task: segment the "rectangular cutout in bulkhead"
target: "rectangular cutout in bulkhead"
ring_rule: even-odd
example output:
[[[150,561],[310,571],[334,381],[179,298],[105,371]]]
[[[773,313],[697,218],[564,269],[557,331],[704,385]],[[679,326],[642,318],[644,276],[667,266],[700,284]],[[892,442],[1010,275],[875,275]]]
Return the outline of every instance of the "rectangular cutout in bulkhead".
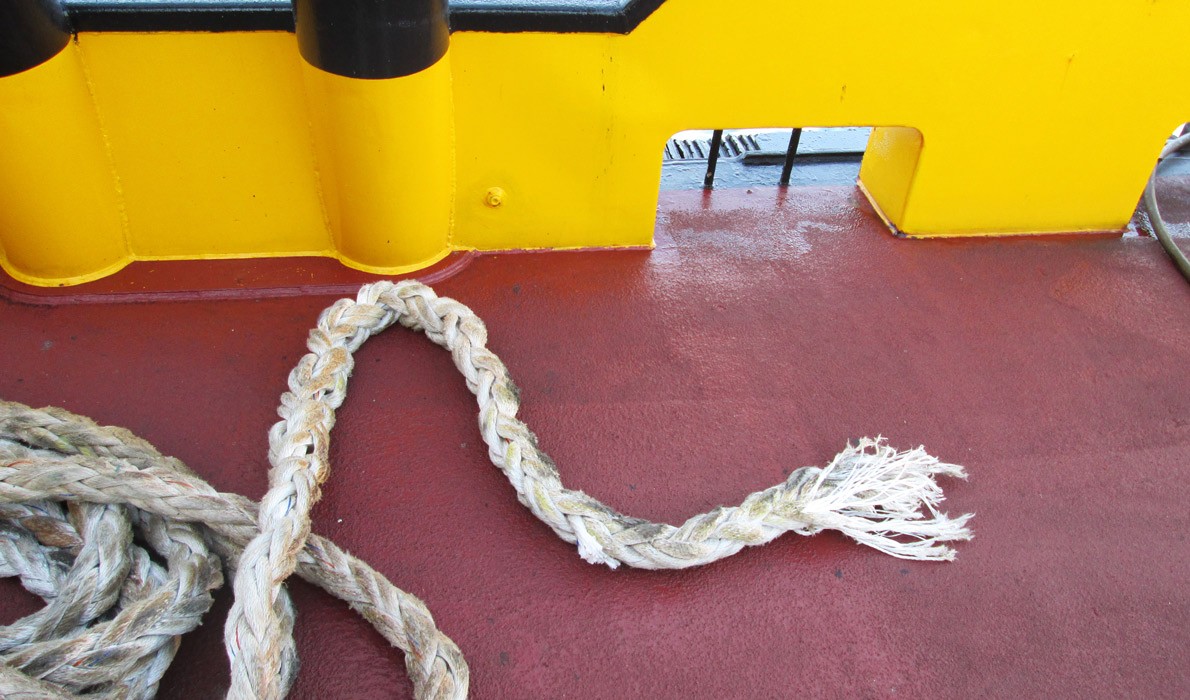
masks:
[[[870,127],[807,128],[795,130],[788,128],[725,129],[717,133],[711,130],[691,130],[679,132],[665,142],[662,154],[661,190],[702,188],[710,184],[715,188],[779,186],[788,164],[788,185],[793,186],[847,185],[855,183],[871,131]],[[718,158],[710,157],[718,140]],[[791,142],[794,146],[793,159],[788,159]],[[708,180],[708,171],[713,171],[713,179]]]

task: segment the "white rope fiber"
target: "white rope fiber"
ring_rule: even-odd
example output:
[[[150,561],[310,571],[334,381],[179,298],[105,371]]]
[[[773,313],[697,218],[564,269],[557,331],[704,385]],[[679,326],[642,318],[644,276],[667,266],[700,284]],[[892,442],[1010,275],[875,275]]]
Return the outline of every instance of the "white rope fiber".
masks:
[[[123,429],[102,426],[59,409],[0,402],[0,575],[19,576],[25,588],[46,600],[44,609],[0,630],[0,696],[11,698],[151,698],[183,635],[198,626],[227,567],[236,596],[224,632],[232,673],[228,698],[282,698],[290,689],[298,664],[292,635],[294,612],[283,582],[294,572],[347,602],[404,653],[417,698],[466,698],[469,672],[460,651],[436,626],[424,604],[311,530],[310,512],[329,473],[328,439],[353,366],[353,354],[369,337],[395,323],[422,332],[449,351],[479,405],[479,427],[492,462],[506,474],[521,503],[591,563],[669,570],[706,564],[792,531],[806,536],[831,528],[880,551],[906,559],[949,560],[955,555],[946,542],[971,538],[967,515],[951,519],[937,509],[944,498],[935,476],[965,477],[962,468],[936,460],[920,448],[898,453],[879,438],[849,445],[824,468],[804,467],[780,484],[750,495],[738,506],[717,508],[676,526],[626,516],[582,492],[564,488],[555,467],[517,416],[520,398],[503,364],[488,348],[484,323],[467,307],[415,281],[364,285],[355,299],[340,299],[322,313],[281,399],[280,420],[269,432],[270,487],[259,505],[235,494],[219,493],[184,466]]]

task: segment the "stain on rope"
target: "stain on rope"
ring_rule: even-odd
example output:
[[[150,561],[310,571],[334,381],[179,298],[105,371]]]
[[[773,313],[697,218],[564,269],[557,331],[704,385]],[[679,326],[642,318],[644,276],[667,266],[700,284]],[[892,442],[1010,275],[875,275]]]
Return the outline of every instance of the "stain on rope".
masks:
[[[185,466],[123,429],[102,426],[63,410],[0,402],[0,575],[19,576],[25,588],[47,600],[46,608],[0,630],[0,694],[6,697],[152,697],[182,635],[196,627],[212,602],[210,592],[222,584],[224,565],[233,576],[235,600],[225,628],[225,644],[233,669],[228,697],[276,699],[288,693],[298,666],[293,637],[294,610],[283,583],[293,572],[347,602],[404,654],[417,698],[464,698],[468,687],[468,670],[459,648],[438,629],[424,604],[310,529],[310,513],[329,474],[329,436],[353,367],[352,355],[369,337],[395,323],[423,333],[449,351],[479,405],[479,427],[493,463],[505,473],[522,503],[589,562],[654,569],[682,568],[709,563],[792,531],[806,536],[831,528],[890,555],[909,559],[948,560],[955,554],[945,542],[970,538],[967,515],[951,519],[937,509],[944,498],[935,476],[965,477],[962,468],[939,461],[920,448],[898,453],[879,438],[850,443],[828,466],[799,468],[782,483],[749,496],[738,506],[717,508],[676,526],[626,516],[582,492],[565,488],[552,461],[539,449],[534,434],[516,417],[520,398],[502,362],[486,347],[487,329],[469,308],[415,281],[365,285],[354,300],[340,299],[322,313],[308,340],[309,351],[294,368],[269,437],[269,489],[259,505],[239,495],[217,492]]]

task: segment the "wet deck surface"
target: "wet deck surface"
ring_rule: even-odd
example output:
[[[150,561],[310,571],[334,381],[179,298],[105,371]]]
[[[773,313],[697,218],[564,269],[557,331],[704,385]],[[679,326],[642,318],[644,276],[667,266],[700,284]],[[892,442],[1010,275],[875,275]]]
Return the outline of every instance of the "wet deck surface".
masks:
[[[445,353],[418,335],[395,329],[365,344],[333,437],[333,472],[314,526],[424,600],[470,661],[474,698],[1093,697],[1171,698],[1190,694],[1190,546],[1190,371],[1190,290],[1151,238],[1110,238],[914,241],[893,239],[851,188],[811,189],[663,193],[656,251],[483,255],[435,287],[473,307],[488,323],[492,344],[523,389],[523,416],[561,468],[564,481],[634,515],[673,522],[775,483],[796,466],[825,463],[851,437],[881,433],[897,446],[925,445],[934,455],[967,465],[972,479],[945,483],[951,513],[975,511],[976,538],[946,565],[899,561],[832,534],[785,538],[705,568],[680,572],[613,571],[587,564],[520,506],[478,439],[472,398]],[[130,429],[183,460],[219,488],[259,497],[266,486],[266,430],[309,327],[330,296],[38,307],[0,301],[0,396],[36,405],[58,405]],[[302,668],[293,697],[409,697],[401,656],[342,605],[302,583],[294,583]],[[160,694],[167,698],[221,697],[228,683],[220,629],[231,597],[225,590],[204,627],[187,637]],[[31,610],[37,601],[6,580],[0,598],[0,620]]]

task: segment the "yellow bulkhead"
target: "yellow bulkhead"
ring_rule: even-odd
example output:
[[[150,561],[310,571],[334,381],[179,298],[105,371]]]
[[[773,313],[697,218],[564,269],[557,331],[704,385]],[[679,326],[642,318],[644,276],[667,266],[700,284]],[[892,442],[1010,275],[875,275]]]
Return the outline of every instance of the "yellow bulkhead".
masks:
[[[1190,75],[1190,58],[1177,36],[1190,22],[1190,4],[1141,0],[967,2],[867,0],[820,3],[756,0],[733,22],[716,0],[668,0],[629,34],[456,31],[444,58],[414,75],[378,80],[335,76],[305,64],[291,32],[85,32],[46,63],[0,79],[0,263],[12,277],[37,285],[72,284],[108,275],[131,260],[328,254],[361,269],[395,274],[430,265],[452,251],[651,245],[663,143],[682,128],[878,125],[860,171],[863,186],[893,226],[912,237],[1121,230],[1127,223],[1167,134],[1190,117],[1190,93],[1169,89],[1169,77]]]

